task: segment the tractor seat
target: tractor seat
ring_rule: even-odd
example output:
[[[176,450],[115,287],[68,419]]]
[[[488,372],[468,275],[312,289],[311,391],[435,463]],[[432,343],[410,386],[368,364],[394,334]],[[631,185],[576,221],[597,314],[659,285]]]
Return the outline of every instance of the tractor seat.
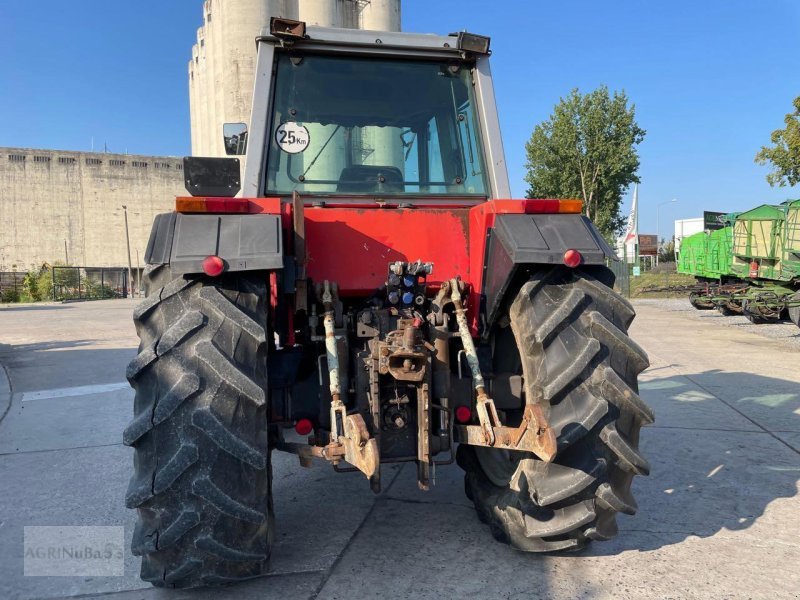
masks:
[[[387,166],[358,165],[344,168],[341,173],[337,185],[337,192],[368,194],[373,193],[400,193],[404,192],[403,175],[398,167]]]

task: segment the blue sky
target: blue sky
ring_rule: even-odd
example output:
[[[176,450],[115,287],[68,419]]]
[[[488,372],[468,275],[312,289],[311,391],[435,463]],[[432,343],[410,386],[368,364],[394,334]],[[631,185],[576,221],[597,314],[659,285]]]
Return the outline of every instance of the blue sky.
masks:
[[[698,216],[704,209],[731,211],[800,196],[800,189],[771,189],[764,179],[767,169],[753,164],[753,156],[790,109],[792,98],[800,94],[800,3],[793,0],[676,0],[653,2],[626,0],[507,1],[445,0],[404,0],[403,23],[404,30],[443,33],[465,29],[492,36],[495,83],[513,192],[517,197],[524,195],[524,144],[536,124],[548,117],[555,103],[575,87],[587,92],[601,84],[626,91],[636,106],[639,124],[649,133],[641,147],[641,232],[655,232],[657,204],[677,197],[678,202],[661,207],[661,234],[667,236],[671,219]],[[134,2],[39,0],[32,2],[2,2],[0,14],[0,145],[88,150],[94,137],[94,149],[133,153],[183,155],[189,151],[187,64],[201,14],[201,0],[138,0]]]

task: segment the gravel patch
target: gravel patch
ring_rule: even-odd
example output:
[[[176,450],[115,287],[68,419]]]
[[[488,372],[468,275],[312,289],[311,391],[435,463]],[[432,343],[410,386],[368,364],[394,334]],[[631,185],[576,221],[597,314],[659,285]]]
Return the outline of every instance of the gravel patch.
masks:
[[[669,312],[685,313],[686,318],[719,326],[735,328],[767,338],[782,340],[790,350],[800,351],[800,328],[790,321],[782,321],[764,324],[751,324],[746,317],[738,315],[730,316],[724,316],[716,310],[697,310],[690,305],[688,299],[684,297],[675,299],[666,298],[662,299],[631,299],[633,306],[651,306]]]

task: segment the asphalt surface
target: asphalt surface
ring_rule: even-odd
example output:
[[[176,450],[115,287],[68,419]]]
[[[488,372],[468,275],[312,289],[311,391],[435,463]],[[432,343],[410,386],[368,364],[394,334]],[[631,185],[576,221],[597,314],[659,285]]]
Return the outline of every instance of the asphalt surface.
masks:
[[[127,553],[123,577],[24,577],[22,531],[25,525],[124,525],[128,544],[136,515],[122,506],[132,463],[132,451],[121,444],[121,432],[132,413],[132,391],[124,386],[124,370],[137,344],[130,318],[133,302],[117,300],[83,304],[0,307],[0,429],[0,599],[96,597],[132,598],[458,598],[794,598],[800,596],[800,501],[797,494],[800,475],[800,331],[786,322],[779,337],[765,337],[748,328],[725,325],[679,301],[640,302],[632,335],[650,354],[652,366],[641,377],[642,396],[656,410],[657,424],[642,431],[641,447],[653,466],[651,476],[634,482],[639,514],[619,517],[620,536],[574,554],[546,556],[522,554],[495,542],[464,495],[461,471],[455,466],[437,469],[435,487],[428,494],[417,490],[413,465],[385,470],[385,491],[376,498],[359,475],[336,474],[324,465],[302,470],[293,456],[276,454],[274,491],[277,528],[270,576],[247,583],[210,590],[171,592],[152,588],[138,579],[139,560]]]

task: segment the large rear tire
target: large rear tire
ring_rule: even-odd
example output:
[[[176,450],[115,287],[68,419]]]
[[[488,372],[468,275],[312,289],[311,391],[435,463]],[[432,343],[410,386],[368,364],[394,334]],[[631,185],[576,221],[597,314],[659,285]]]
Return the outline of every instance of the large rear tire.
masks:
[[[650,466],[638,450],[640,426],[653,422],[655,416],[638,396],[637,375],[649,365],[645,352],[626,335],[634,314],[631,304],[587,272],[557,268],[537,274],[522,286],[494,335],[494,368],[509,369],[509,356],[517,356],[517,371],[523,375],[525,394],[529,401],[541,402],[558,439],[558,453],[553,463],[545,463],[531,454],[463,445],[458,447],[458,463],[465,471],[466,494],[473,500],[480,519],[488,523],[495,538],[521,550],[539,552],[579,549],[589,540],[606,540],[617,534],[616,515],[620,512],[633,515],[637,507],[630,490],[634,474],[648,475]],[[503,331],[502,324],[509,323],[513,336]],[[505,413],[509,422],[514,420],[513,411]]]
[[[124,433],[124,443],[135,449],[133,474],[126,497],[126,505],[139,511],[132,544],[133,554],[142,556],[141,578],[159,587],[189,587],[251,578],[265,573],[272,532],[271,478],[266,415],[266,282],[264,276],[233,274],[214,279],[173,277],[167,266],[153,265],[145,270],[147,297],[133,312],[140,343],[138,356],[128,365],[127,376],[136,392],[134,418]]]

